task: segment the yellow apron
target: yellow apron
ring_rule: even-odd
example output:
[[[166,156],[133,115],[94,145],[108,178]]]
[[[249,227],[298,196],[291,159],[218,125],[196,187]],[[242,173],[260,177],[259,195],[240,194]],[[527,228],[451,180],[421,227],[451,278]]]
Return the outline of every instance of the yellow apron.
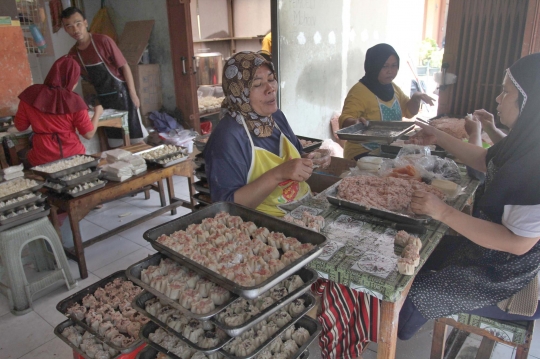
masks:
[[[268,150],[255,146],[250,133],[244,121],[243,124],[251,144],[252,152],[252,159],[249,171],[247,177],[247,184],[252,182],[268,171],[285,162],[292,159],[301,158],[300,154],[295,146],[289,141],[276,124],[276,128],[280,131],[280,156],[278,156]],[[293,202],[301,199],[310,193],[310,186],[305,182],[300,182],[288,180],[279,184],[274,190],[256,209],[257,210],[270,215],[278,217],[284,216],[285,212],[278,208],[277,205]]]

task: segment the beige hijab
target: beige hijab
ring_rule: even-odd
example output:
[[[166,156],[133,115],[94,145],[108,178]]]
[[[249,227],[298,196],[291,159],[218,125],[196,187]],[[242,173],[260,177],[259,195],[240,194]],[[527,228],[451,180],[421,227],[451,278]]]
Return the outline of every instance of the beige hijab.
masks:
[[[241,126],[244,119],[249,129],[256,137],[267,137],[271,136],[274,126],[274,121],[271,116],[262,116],[256,113],[251,106],[249,97],[253,79],[257,70],[260,66],[265,64],[274,72],[273,64],[257,53],[246,51],[233,55],[226,63],[223,72],[222,85],[225,98],[221,107],[226,109],[228,114],[232,116]]]

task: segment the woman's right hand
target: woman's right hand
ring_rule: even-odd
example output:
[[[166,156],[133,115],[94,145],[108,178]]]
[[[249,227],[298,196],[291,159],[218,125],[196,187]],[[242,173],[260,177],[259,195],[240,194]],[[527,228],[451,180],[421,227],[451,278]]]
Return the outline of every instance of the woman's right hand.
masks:
[[[313,169],[312,170],[313,163],[311,159],[303,158],[297,159],[291,159],[276,167],[274,169],[277,181],[280,183],[285,181],[290,180],[301,182],[305,181],[311,176]]]
[[[482,128],[487,129],[491,129],[496,128],[493,114],[492,114],[487,111],[483,109],[478,110],[474,111],[473,116],[477,118],[480,122],[482,124]]]
[[[358,117],[360,118],[347,118],[347,119],[343,121],[341,128],[344,128],[349,127],[361,122],[362,123],[367,126],[368,122],[365,118],[361,117]]]
[[[415,124],[423,129],[419,131],[419,132],[409,138],[405,143],[412,144],[422,145],[427,146],[436,144],[437,140],[437,134],[438,130],[434,127],[423,123],[423,122],[416,121]]]

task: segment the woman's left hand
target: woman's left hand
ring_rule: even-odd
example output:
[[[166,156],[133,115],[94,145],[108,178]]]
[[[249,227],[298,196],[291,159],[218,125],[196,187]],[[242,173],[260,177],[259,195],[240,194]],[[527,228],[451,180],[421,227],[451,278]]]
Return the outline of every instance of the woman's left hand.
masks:
[[[314,166],[317,166],[323,169],[328,168],[329,164],[330,166],[331,160],[330,151],[326,149],[318,149],[312,152],[311,152],[304,157],[312,160]]]
[[[433,107],[435,99],[433,98],[432,98],[426,94],[421,92],[417,92],[412,95],[411,99],[419,102],[422,101],[423,101],[429,105]]]
[[[443,218],[444,214],[450,207],[446,204],[434,194],[422,191],[414,191],[411,202],[410,207],[413,212],[417,214],[423,214],[428,215],[437,220]]]

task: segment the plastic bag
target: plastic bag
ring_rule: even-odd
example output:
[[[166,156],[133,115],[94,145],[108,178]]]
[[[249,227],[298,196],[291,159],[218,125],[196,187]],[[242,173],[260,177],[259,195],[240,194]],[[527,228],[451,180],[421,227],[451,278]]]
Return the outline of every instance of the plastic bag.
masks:
[[[452,181],[459,184],[461,181],[461,174],[458,166],[453,160],[432,155],[424,156],[426,155],[416,154],[406,154],[398,155],[394,161],[394,173],[398,169],[410,166],[414,168],[422,180],[428,183],[434,178]]]
[[[339,144],[335,142],[331,139],[325,139],[322,144],[321,143],[320,149],[326,149],[330,151],[330,155],[334,157],[338,157],[342,158],[343,156],[343,149]]]
[[[117,34],[112,21],[108,13],[107,7],[102,7],[97,13],[94,17],[92,22],[90,26],[90,32],[93,33],[103,34],[108,36],[116,42],[114,43],[118,43]]]

